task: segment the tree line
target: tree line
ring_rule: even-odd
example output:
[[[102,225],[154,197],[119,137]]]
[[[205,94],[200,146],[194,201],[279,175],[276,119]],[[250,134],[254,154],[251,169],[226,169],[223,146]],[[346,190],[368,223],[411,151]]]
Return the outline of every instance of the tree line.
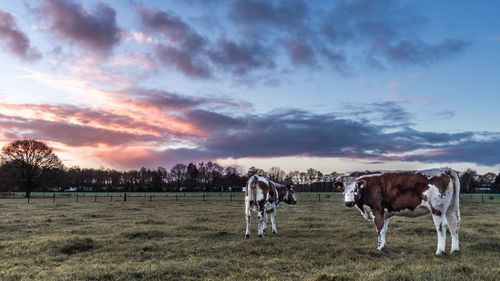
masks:
[[[215,162],[183,163],[176,164],[169,170],[163,167],[152,169],[143,167],[138,170],[121,171],[102,168],[98,169],[74,167],[66,168],[59,159],[52,149],[43,142],[35,140],[17,140],[3,147],[0,156],[0,191],[25,191],[28,198],[33,191],[62,191],[66,190],[83,191],[115,191],[138,192],[181,191],[240,191],[249,177],[255,174],[267,177],[276,182],[294,184],[296,191],[309,191],[318,192],[333,191],[333,183],[341,174],[334,171],[326,174],[311,168],[304,171],[292,171],[287,173],[279,167],[273,167],[266,171],[255,167],[250,167],[246,173],[234,167],[224,167]],[[488,173],[481,175],[473,170],[469,169],[461,173],[461,186],[462,192],[475,192],[477,187],[489,187],[495,192],[500,192],[500,174]],[[358,176],[374,173],[378,171],[351,172],[351,176]]]

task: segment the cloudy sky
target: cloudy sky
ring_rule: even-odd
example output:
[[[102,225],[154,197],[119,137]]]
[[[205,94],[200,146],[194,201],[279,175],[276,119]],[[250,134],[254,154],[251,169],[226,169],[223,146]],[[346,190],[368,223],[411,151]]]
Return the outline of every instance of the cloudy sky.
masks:
[[[0,1],[0,146],[15,139],[34,138],[48,142],[67,166],[108,167],[119,169],[169,167],[178,162],[214,160],[246,170],[250,165],[264,168],[278,166],[288,171],[312,167],[324,172],[366,169],[416,169],[448,165],[457,169],[473,168],[483,172],[500,170],[500,2],[446,1],[325,1],[217,0],[109,1],[43,0],[39,1]]]

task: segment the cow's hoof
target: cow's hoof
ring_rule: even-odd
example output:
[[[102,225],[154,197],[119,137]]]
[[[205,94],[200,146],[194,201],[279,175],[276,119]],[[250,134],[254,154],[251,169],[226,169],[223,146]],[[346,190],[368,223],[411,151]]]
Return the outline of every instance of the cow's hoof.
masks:
[[[460,252],[458,249],[456,250],[452,250],[451,249],[450,254],[459,254]]]
[[[265,233],[267,233],[267,228],[264,228],[263,231]]]
[[[384,247],[377,247],[378,252],[379,251],[383,251]]]
[[[277,234],[277,231],[273,230],[272,231],[273,234]]]
[[[436,251],[435,255],[436,254],[438,256],[443,256],[447,254],[443,251]]]
[[[259,238],[263,238],[264,236],[261,234],[258,235]]]
[[[250,238],[250,235],[249,234],[245,234],[245,238],[248,239]]]

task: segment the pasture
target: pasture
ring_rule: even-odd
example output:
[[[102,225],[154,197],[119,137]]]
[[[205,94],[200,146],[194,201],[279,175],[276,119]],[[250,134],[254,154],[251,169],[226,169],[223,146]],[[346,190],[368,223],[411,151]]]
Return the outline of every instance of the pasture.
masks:
[[[317,194],[298,193],[299,203],[294,206],[281,205],[278,215],[278,236],[269,234],[263,239],[257,238],[256,214],[253,214],[251,239],[244,239],[243,197],[240,193],[231,202],[228,196],[210,196],[204,201],[199,197],[164,198],[130,197],[127,201],[117,200],[112,201],[93,197],[81,197],[77,203],[73,197],[57,199],[55,203],[50,199],[32,199],[29,205],[24,199],[0,199],[0,280],[401,280],[500,280],[500,200],[488,200],[482,203],[480,198],[463,197],[461,208],[462,220],[460,235],[461,241],[461,253],[440,257],[434,255],[436,244],[436,234],[430,215],[414,219],[394,217],[390,221],[386,249],[382,252],[375,250],[377,239],[373,224],[363,219],[357,210],[344,207],[340,193],[327,198],[324,194],[319,203]],[[451,242],[448,234],[447,251]]]

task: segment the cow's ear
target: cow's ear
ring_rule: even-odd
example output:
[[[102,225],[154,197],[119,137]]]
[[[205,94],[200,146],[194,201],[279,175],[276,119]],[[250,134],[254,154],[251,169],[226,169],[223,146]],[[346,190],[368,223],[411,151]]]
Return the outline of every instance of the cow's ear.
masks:
[[[367,181],[365,180],[359,180],[358,182],[357,180],[358,186],[359,188],[363,188],[366,187],[367,183]]]
[[[343,189],[344,187],[344,186],[343,182],[336,182],[334,183],[334,187],[335,187],[339,189]]]

